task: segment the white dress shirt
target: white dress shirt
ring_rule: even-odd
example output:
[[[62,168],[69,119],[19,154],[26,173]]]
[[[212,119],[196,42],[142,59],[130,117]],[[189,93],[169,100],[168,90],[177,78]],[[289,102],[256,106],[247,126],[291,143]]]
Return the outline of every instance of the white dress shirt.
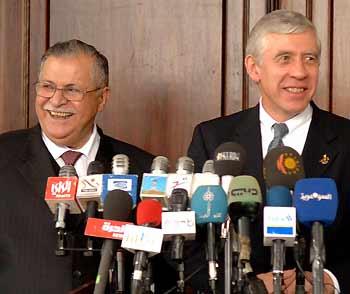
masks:
[[[304,111],[290,119],[284,122],[287,126],[289,131],[282,140],[285,146],[289,146],[295,150],[301,155],[305,144],[308,132],[312,117],[312,113],[313,111],[311,105],[309,104]],[[274,120],[265,110],[262,105],[260,97],[259,107],[260,125],[261,129],[262,147],[263,157],[264,159],[267,153],[268,147],[274,136],[274,134],[272,126],[276,123],[281,123]]]
[[[50,153],[56,161],[60,167],[64,166],[64,162],[60,155],[69,150],[77,151],[83,153],[74,165],[75,168],[79,177],[83,176],[87,174],[87,169],[90,162],[95,160],[97,152],[99,147],[100,141],[100,137],[97,131],[97,127],[98,126],[94,125],[93,131],[89,139],[83,147],[78,149],[72,149],[65,146],[61,146],[56,144],[46,136],[44,132],[42,132],[42,137],[44,142]]]

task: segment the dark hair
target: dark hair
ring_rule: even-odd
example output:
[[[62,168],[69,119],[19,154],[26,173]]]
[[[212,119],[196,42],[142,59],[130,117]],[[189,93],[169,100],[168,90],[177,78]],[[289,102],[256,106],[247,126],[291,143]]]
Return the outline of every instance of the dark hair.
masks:
[[[71,40],[62,42],[58,42],[49,48],[41,58],[40,71],[41,72],[43,66],[48,57],[53,56],[59,57],[60,56],[75,56],[80,54],[84,54],[93,58],[94,60],[94,66],[93,77],[96,83],[96,87],[103,87],[108,86],[109,82],[109,70],[108,61],[106,57],[102,54],[93,46],[76,39]]]

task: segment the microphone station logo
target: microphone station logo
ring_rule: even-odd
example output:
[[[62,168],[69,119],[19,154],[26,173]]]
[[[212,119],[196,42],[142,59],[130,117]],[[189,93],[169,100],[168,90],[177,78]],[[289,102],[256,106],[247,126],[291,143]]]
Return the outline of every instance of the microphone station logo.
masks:
[[[78,179],[76,178],[71,178],[63,179],[60,177],[49,177],[48,179],[45,197],[45,199],[52,199],[52,200],[64,198],[69,199],[73,197],[76,193]]]
[[[111,178],[113,179],[108,179],[108,190],[111,191],[109,190],[119,189],[125,191],[130,191],[132,188],[132,180],[130,179],[115,179]]]
[[[52,185],[51,188],[51,192],[53,196],[61,197],[65,197],[64,196],[65,193],[69,193],[71,190],[72,182],[70,181],[61,181],[57,183]]]
[[[92,178],[88,179],[89,178],[81,179],[80,178],[80,182],[82,186],[80,190],[82,192],[96,192],[98,191],[100,186],[99,184],[93,176]]]
[[[257,196],[259,194],[258,189],[254,188],[236,188],[238,189],[233,189],[230,191],[229,191],[231,196],[236,197],[245,195],[247,193],[251,195],[252,196]]]
[[[132,224],[129,222],[125,222],[109,220],[94,218],[88,218],[88,219],[84,234],[88,236],[98,237],[105,238],[121,240],[123,239],[123,235],[125,230],[125,226],[128,224]]]
[[[230,152],[226,151],[228,152],[219,152],[216,156],[216,160],[218,161],[223,160],[240,161],[241,156],[240,152]]]
[[[276,162],[276,166],[277,168],[282,174],[287,175],[293,175],[299,173],[301,165],[299,160],[297,156],[292,153],[288,152],[287,152],[280,155]]]
[[[332,194],[328,193],[329,194],[319,194],[315,192],[311,194],[307,194],[301,193],[300,195],[300,199],[304,201],[314,200],[314,199],[319,201],[324,200],[332,200],[333,198]]]

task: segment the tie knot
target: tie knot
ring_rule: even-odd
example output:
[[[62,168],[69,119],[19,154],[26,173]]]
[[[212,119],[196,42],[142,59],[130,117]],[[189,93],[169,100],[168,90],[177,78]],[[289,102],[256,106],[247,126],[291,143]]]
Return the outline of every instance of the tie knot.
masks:
[[[274,133],[274,138],[278,138],[282,139],[288,132],[289,131],[287,125],[284,123],[276,123],[273,125]]]
[[[289,131],[287,125],[284,123],[276,123],[271,127],[273,127],[274,133],[274,137],[272,141],[270,143],[268,147],[268,152],[274,148],[284,146],[282,139],[288,132]]]
[[[82,154],[81,152],[78,152],[70,150],[65,152],[61,155],[61,157],[66,165],[70,165],[74,166],[74,165],[79,158]]]

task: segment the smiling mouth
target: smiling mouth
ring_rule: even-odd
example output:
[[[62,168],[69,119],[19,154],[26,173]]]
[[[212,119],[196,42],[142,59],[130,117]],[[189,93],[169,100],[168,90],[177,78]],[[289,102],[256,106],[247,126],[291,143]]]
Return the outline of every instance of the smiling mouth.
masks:
[[[284,89],[291,93],[301,93],[307,90],[304,88],[292,87],[288,87]]]
[[[74,114],[70,112],[63,112],[53,111],[47,110],[48,114],[49,113],[51,117],[56,118],[62,118],[64,119],[72,116]]]

